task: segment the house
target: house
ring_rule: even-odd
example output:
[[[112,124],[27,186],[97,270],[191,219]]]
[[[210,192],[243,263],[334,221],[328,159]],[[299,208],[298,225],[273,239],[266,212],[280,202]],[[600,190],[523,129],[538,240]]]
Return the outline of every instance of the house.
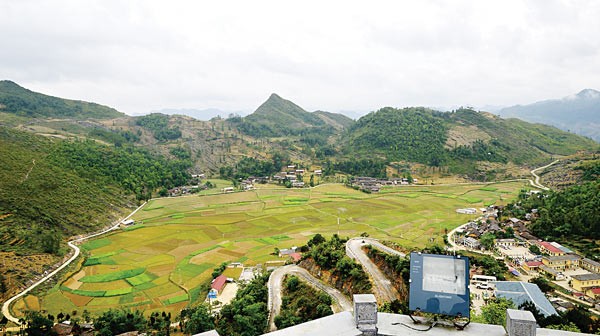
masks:
[[[536,271],[538,270],[541,265],[543,265],[542,261],[537,261],[533,260],[535,261],[527,261],[522,264],[523,269],[524,269],[529,272]]]
[[[558,256],[566,254],[564,251],[556,247],[555,246],[548,242],[540,241],[542,242],[537,242],[538,247],[540,248],[541,252],[547,254],[551,256]]]
[[[132,219],[128,219],[121,222],[123,223],[120,223],[124,226],[131,226],[135,224],[135,221]]]
[[[302,256],[300,253],[295,252],[290,254],[289,255],[289,256],[295,264],[301,260]]]
[[[279,250],[279,257],[288,256],[289,256],[294,253],[296,253],[297,247],[295,246],[289,249],[283,249]]]
[[[538,310],[545,316],[558,315],[554,308],[536,284],[518,281],[497,281],[492,283],[495,285],[495,297],[501,297],[512,300],[516,307],[528,301],[534,303]]]
[[[587,290],[585,293],[587,296],[596,300],[600,298],[600,287],[594,287],[592,288]]]
[[[305,184],[304,182],[300,181],[296,181],[292,182],[292,187],[297,188],[303,188]]]
[[[314,174],[318,176],[322,175],[322,170],[318,169],[320,170],[316,170],[315,169]]]
[[[222,188],[222,192],[227,193],[233,192],[234,191],[234,187],[224,187],[226,188]]]
[[[589,289],[596,287],[600,287],[600,274],[596,273],[585,274],[575,275],[571,276],[572,280],[571,281],[571,287],[580,292],[585,292]]]
[[[211,288],[215,290],[220,294],[225,286],[227,282],[227,277],[222,274],[221,274],[213,280],[211,284]]]
[[[588,258],[583,258],[580,262],[580,267],[584,269],[593,273],[600,273],[600,263],[597,262]]]
[[[300,175],[304,174],[304,169],[296,169],[295,172],[296,174],[300,174]]]
[[[543,264],[542,264],[538,266],[538,268],[539,272],[549,277],[554,280],[562,280],[564,279],[564,275],[563,273],[559,271],[549,267]]]
[[[471,249],[480,249],[481,247],[481,245],[479,241],[478,240],[471,237],[466,237],[463,241],[463,245]]]
[[[549,256],[542,256],[542,263],[546,266],[555,270],[559,271],[563,271],[578,268],[579,264],[580,256],[575,254],[565,254],[567,255]]]
[[[516,247],[522,245],[522,242],[518,241],[513,238],[507,238],[503,239],[495,239],[494,241],[494,245],[497,247],[505,247],[503,248]]]

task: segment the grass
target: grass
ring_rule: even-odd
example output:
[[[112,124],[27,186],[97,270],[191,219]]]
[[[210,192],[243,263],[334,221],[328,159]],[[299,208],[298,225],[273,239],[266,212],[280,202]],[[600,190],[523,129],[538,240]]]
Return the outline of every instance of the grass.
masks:
[[[316,232],[328,236],[339,231],[341,237],[354,237],[366,232],[372,237],[393,241],[408,248],[419,248],[430,244],[431,239],[441,245],[445,232],[476,217],[454,213],[456,208],[473,207],[477,208],[492,204],[504,204],[516,196],[525,184],[513,182],[481,185],[386,187],[384,193],[366,194],[337,184],[323,185],[311,189],[293,190],[268,185],[255,191],[173,198],[153,199],[132,218],[143,223],[138,229],[117,231],[106,238],[95,239],[82,245],[90,254],[82,269],[86,275],[79,281],[83,283],[77,290],[63,289],[52,291],[40,298],[42,308],[55,315],[65,307],[88,310],[93,313],[120,306],[135,307],[149,312],[162,310],[177,314],[182,303],[195,304],[204,298],[209,287],[212,270],[223,262],[242,262],[247,266],[281,259],[272,254],[275,247],[280,249],[304,245]],[[239,270],[226,270],[227,275],[236,278]],[[94,298],[88,302],[77,298]]]

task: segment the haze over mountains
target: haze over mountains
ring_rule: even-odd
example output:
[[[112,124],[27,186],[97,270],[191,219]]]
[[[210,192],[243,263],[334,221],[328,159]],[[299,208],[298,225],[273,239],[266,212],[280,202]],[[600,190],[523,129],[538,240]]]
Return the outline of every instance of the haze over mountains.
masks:
[[[501,109],[497,113],[504,118],[516,117],[529,122],[540,123],[551,125],[566,131],[586,136],[600,143],[600,92],[592,89],[585,89],[576,94],[559,99],[554,99],[546,100],[527,105],[518,105]]]

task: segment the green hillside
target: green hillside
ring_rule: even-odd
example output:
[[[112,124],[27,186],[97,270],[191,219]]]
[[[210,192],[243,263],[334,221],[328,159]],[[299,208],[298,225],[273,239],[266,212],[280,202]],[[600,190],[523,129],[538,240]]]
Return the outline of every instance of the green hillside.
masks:
[[[4,127],[0,127],[0,227],[0,250],[27,252],[56,252],[57,245],[48,246],[49,237],[56,237],[56,241],[71,235],[89,232],[111,223],[137,204],[134,198],[146,199],[161,186],[171,187],[185,183],[190,162],[183,160],[168,160],[141,149],[111,147],[98,144],[92,141],[71,141],[51,139]]]
[[[276,94],[272,94],[254,113],[243,118],[238,117],[229,119],[239,127],[239,129],[243,132],[254,137],[273,137],[301,135],[314,133],[329,134],[333,134],[335,129],[334,124],[338,126],[346,121],[336,120],[323,113],[318,114],[308,112],[292,102],[284,99]]]
[[[11,81],[3,80],[0,83],[0,112],[17,115],[18,116],[34,118],[47,118],[108,119],[122,117],[125,115],[112,108],[94,103],[58,98],[34,92],[26,89]]]
[[[530,124],[517,119],[505,120],[489,114],[466,109],[445,113],[423,108],[410,108],[398,109],[387,107],[360,118],[349,130],[344,137],[344,153],[348,156],[372,157],[376,155],[391,161],[410,161],[435,166],[450,166],[456,172],[470,169],[476,161],[507,163],[511,162],[520,165],[534,165],[547,161],[551,156],[572,154],[579,150],[587,150],[597,148],[598,144],[591,140],[549,126],[538,124]]]

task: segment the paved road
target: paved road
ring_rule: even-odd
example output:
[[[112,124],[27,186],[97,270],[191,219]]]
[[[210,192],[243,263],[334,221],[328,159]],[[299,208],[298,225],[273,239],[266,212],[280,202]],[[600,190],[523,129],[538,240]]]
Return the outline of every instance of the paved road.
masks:
[[[374,294],[380,303],[385,302],[390,302],[399,298],[399,294],[388,278],[383,273],[369,258],[362,250],[361,246],[369,244],[377,248],[386,248],[385,252],[395,251],[392,253],[403,256],[405,255],[395,250],[390,249],[373,239],[365,238],[352,238],[346,242],[346,254],[350,257],[358,261],[369,276],[370,276],[373,283],[373,288]]]
[[[330,286],[324,284],[312,275],[305,269],[295,265],[286,265],[288,266],[280,267],[272,272],[269,279],[268,286],[269,328],[270,332],[276,330],[274,319],[281,311],[282,298],[281,294],[282,290],[282,283],[283,279],[286,274],[292,274],[301,278],[314,288],[325,292],[332,297],[334,306],[334,311],[338,312],[345,311],[349,311],[353,310],[353,305],[347,297],[338,290]]]
[[[73,250],[73,255],[64,263],[56,269],[24,290],[7,300],[2,307],[2,314],[10,321],[20,325],[19,319],[17,317],[13,316],[10,310],[10,305],[14,302],[28,293],[36,287],[49,279],[66,267],[78,257],[80,253],[80,249],[76,244],[88,239],[105,234],[118,228],[121,222],[128,219],[146,204],[145,202],[125,218],[116,222],[116,224],[102,231],[85,236],[77,238],[68,242],[68,246]]]
[[[540,176],[535,173],[539,170],[542,170],[551,166],[552,165],[556,164],[560,160],[556,160],[551,163],[547,165],[534,169],[530,172],[534,177],[534,181],[530,179],[530,184],[535,187],[544,190],[549,190],[549,188],[544,186],[540,183]]]

